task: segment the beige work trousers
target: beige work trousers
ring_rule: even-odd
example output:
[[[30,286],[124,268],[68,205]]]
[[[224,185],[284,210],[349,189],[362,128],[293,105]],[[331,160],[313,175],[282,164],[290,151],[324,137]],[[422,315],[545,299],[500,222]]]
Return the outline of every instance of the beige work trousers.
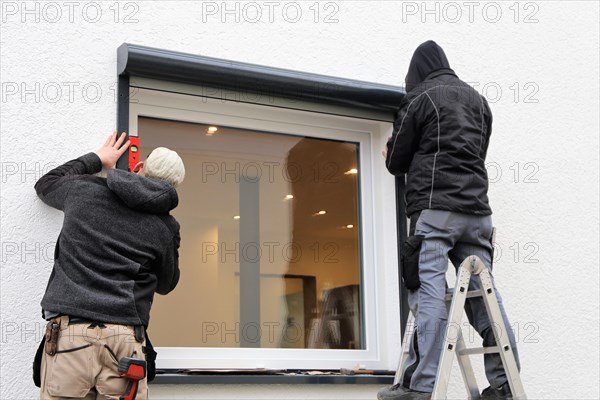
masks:
[[[123,357],[129,357],[145,359],[142,347],[144,343],[137,343],[133,326],[106,324],[95,326],[91,324],[69,324],[69,316],[58,317],[61,323],[57,349],[58,353],[51,357],[45,351],[42,358],[41,373],[41,400],[73,399],[98,400],[118,400],[125,392],[130,379],[121,378],[117,373],[118,361]],[[145,378],[139,382],[136,400],[148,400],[147,378]],[[63,352],[71,349],[75,351]]]

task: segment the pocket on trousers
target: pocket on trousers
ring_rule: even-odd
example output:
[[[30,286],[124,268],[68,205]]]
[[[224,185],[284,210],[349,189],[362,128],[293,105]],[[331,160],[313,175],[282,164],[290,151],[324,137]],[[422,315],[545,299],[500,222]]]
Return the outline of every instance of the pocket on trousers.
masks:
[[[418,289],[420,286],[419,271],[419,259],[422,242],[424,238],[424,235],[414,235],[407,238],[403,245],[402,266],[402,278],[407,289],[412,290]]]
[[[90,362],[88,359],[88,352],[89,348],[68,353],[57,354],[51,357],[47,357],[47,369],[46,373],[47,379],[45,383],[47,393],[52,396],[81,398],[87,395],[92,387],[89,380],[90,368]]]

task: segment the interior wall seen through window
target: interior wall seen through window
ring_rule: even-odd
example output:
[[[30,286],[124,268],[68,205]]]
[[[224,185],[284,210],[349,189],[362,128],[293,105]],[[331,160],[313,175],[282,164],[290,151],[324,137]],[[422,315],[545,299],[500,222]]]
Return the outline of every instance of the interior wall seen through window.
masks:
[[[143,160],[154,147],[165,146],[177,151],[185,163],[186,179],[178,189],[180,204],[172,213],[181,225],[180,269],[181,277],[178,287],[168,296],[156,296],[151,315],[150,334],[157,347],[239,347],[364,349],[361,301],[361,272],[358,144],[312,137],[311,132],[298,136],[139,117],[138,127]]]

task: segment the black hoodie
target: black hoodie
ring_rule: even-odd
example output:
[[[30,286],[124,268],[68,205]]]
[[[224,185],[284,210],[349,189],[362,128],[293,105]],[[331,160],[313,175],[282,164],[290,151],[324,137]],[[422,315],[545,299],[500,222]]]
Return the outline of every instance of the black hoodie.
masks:
[[[178,253],[180,239],[178,222],[168,213],[178,205],[178,197],[175,188],[165,181],[151,179],[121,170],[110,170],[106,179],[93,175],[101,170],[101,161],[95,153],[89,153],[52,170],[38,180],[35,186],[38,196],[47,204],[64,212],[63,226],[55,248],[54,265],[42,303],[43,310],[109,323],[132,325],[148,325],[150,308],[155,292],[165,294],[173,290],[179,280]]]
[[[448,70],[448,72],[453,72],[450,68],[448,60],[442,48],[435,42],[430,40],[420,45],[415,51],[412,57],[405,80],[405,88],[407,92],[412,91],[419,84],[426,80],[427,76],[434,72],[444,69]]]
[[[406,211],[408,215],[426,209],[439,209],[469,214],[486,215],[491,214],[487,193],[488,183],[485,161],[492,125],[492,115],[486,99],[467,84],[459,79],[451,68],[443,49],[433,41],[427,41],[419,46],[412,57],[406,79],[406,95],[402,100],[394,126],[393,137],[388,141],[386,166],[393,175],[406,175]]]

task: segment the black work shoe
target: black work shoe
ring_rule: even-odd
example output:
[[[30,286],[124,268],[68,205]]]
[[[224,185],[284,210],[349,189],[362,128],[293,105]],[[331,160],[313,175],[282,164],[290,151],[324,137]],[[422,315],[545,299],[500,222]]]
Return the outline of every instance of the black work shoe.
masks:
[[[484,389],[481,395],[481,400],[511,400],[513,399],[508,382],[496,389],[491,387]]]
[[[411,389],[404,387],[399,384],[392,385],[393,386],[380,390],[377,395],[377,400],[431,400],[431,393],[415,391]]]
[[[377,398],[379,400],[396,400],[400,399],[400,396],[410,391],[399,383],[392,386],[384,388],[378,391]]]
[[[399,399],[397,400],[430,400],[431,398],[431,394],[433,393],[427,392],[421,392],[409,389],[408,389],[406,393],[397,398]]]

